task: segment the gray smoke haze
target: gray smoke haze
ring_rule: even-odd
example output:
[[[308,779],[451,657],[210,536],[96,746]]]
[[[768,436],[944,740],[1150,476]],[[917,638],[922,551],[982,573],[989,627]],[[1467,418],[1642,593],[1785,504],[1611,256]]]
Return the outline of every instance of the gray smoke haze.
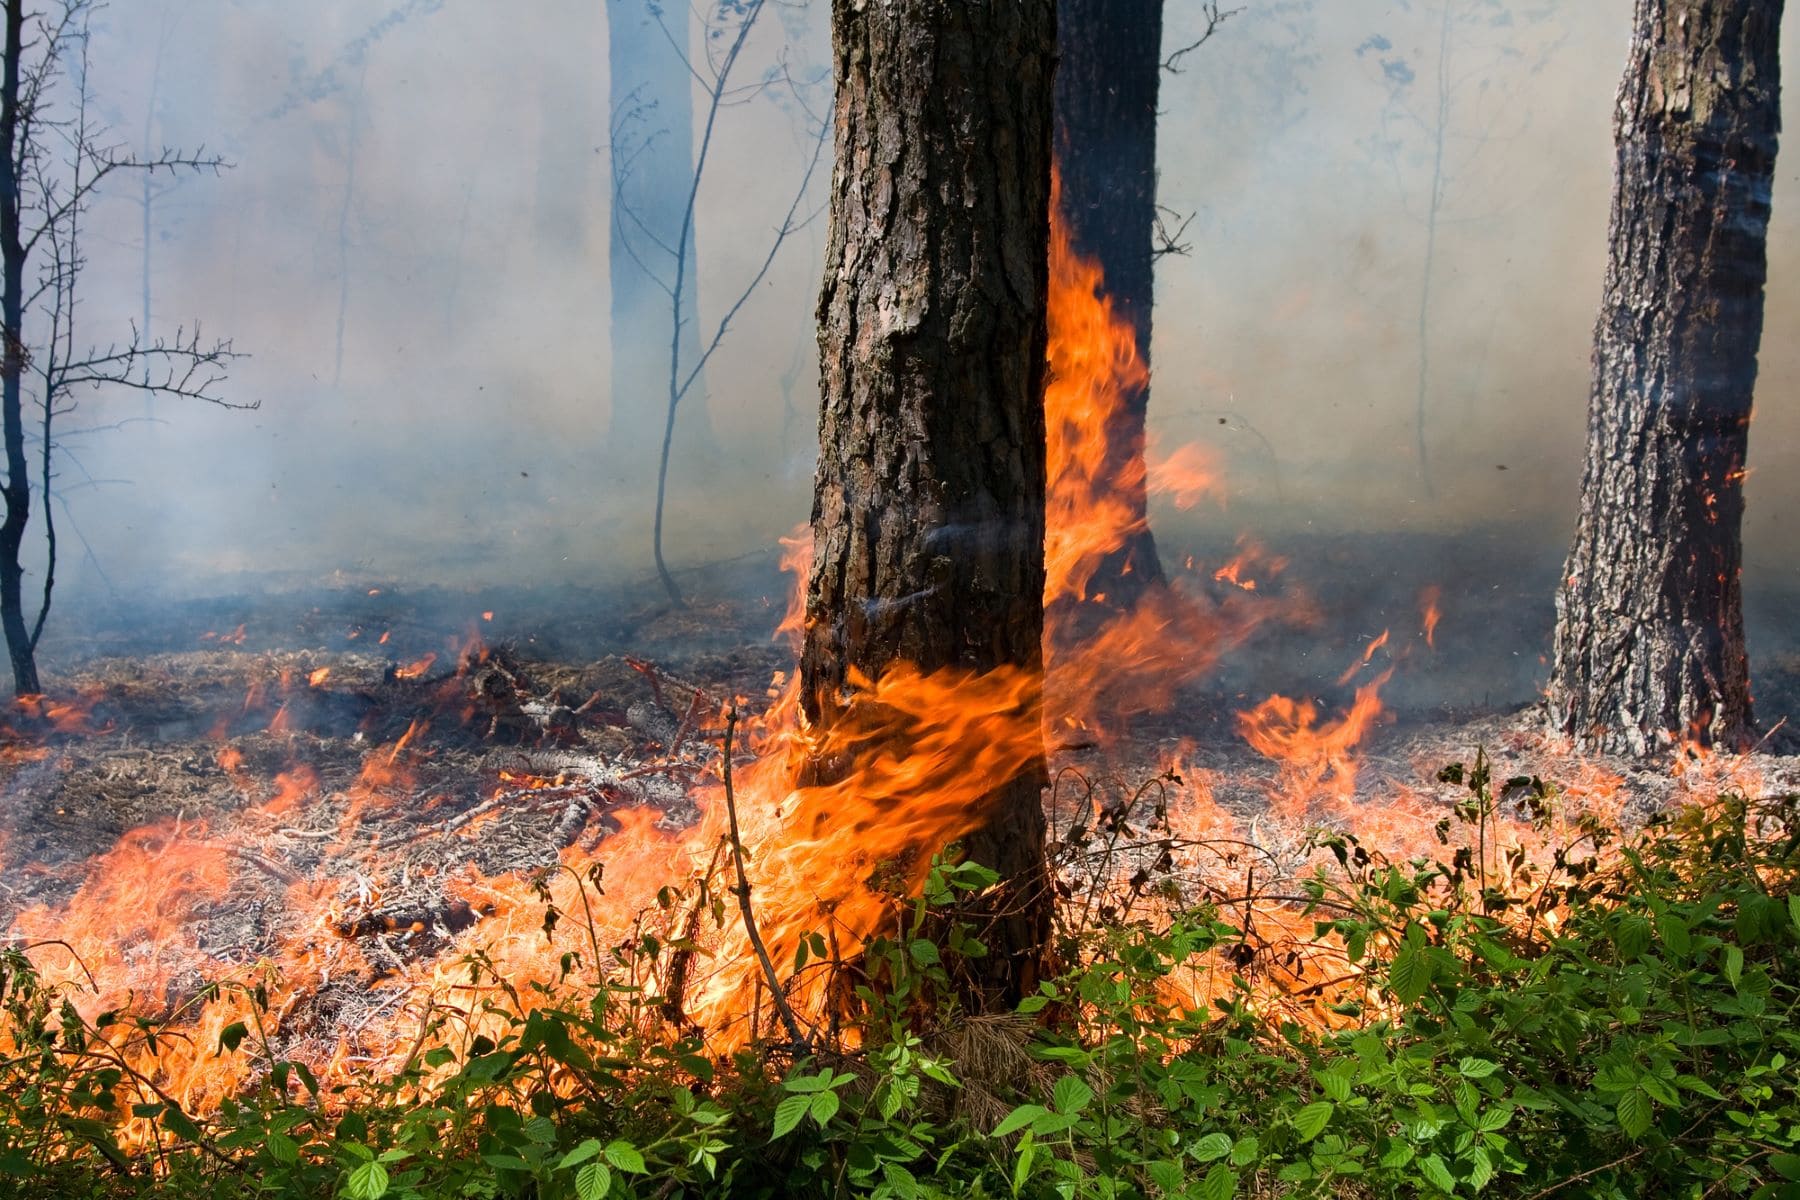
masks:
[[[254,414],[161,406],[157,422],[81,438],[64,480],[110,481],[69,491],[70,517],[93,552],[65,557],[71,589],[138,588],[202,591],[240,572],[318,580],[337,572],[479,582],[637,577],[649,572],[648,498],[615,467],[655,448],[608,446],[606,22],[595,0],[484,4],[468,0],[128,0],[108,9],[95,31],[91,86],[118,139],[130,145],[208,145],[237,164],[223,179],[189,179],[154,199],[149,243],[152,323],[158,330],[195,320],[255,356],[234,373],[229,396],[263,403]],[[1175,539],[1217,540],[1249,527],[1278,545],[1283,532],[1505,530],[1554,560],[1574,523],[1592,326],[1600,292],[1612,155],[1610,113],[1629,28],[1630,0],[1442,0],[1337,0],[1242,0],[1243,10],[1164,79],[1160,196],[1190,253],[1159,262],[1152,422],[1162,439],[1204,441],[1224,467],[1231,508],[1157,513]],[[707,411],[726,460],[701,464],[679,454],[671,546],[677,560],[722,557],[771,539],[808,515],[816,395],[812,318],[823,217],[792,238],[708,369]],[[1800,409],[1791,396],[1800,358],[1800,153],[1789,153],[1775,197],[1767,326],[1749,480],[1748,579],[1800,589],[1800,567],[1784,522],[1800,497]],[[793,106],[755,95],[724,111],[698,222],[701,326],[715,324],[765,253],[811,146]],[[84,317],[92,337],[108,341],[142,310],[143,209],[134,186],[108,195],[91,221]],[[827,63],[827,4],[815,0],[770,14],[748,53],[747,81],[783,62],[800,74]],[[1435,499],[1422,495],[1413,456],[1422,296],[1434,174],[1440,189],[1431,267],[1426,396]],[[139,397],[85,397],[84,427],[144,415]],[[1198,33],[1200,4],[1169,0],[1165,38],[1172,52]]]

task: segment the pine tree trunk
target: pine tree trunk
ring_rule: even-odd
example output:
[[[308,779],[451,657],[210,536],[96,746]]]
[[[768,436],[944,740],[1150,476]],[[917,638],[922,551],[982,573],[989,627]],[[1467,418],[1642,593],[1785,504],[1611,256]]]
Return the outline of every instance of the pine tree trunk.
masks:
[[[1580,520],[1557,599],[1558,621],[1549,702],[1551,724],[1589,747],[1640,755],[1681,737],[1734,747],[1753,731],[1740,590],[1744,463],[1763,316],[1767,226],[1779,128],[1778,34],[1783,0],[1637,0],[1632,48],[1616,110],[1617,161],[1605,295],[1596,330],[1587,455]]]
[[[1132,322],[1140,355],[1148,362],[1151,332],[1156,182],[1156,131],[1164,0],[1062,0],[1059,10],[1059,62],[1056,79],[1056,154],[1060,180],[1060,208],[1076,253],[1099,261],[1114,310]],[[1148,524],[1144,452],[1148,387],[1126,396],[1110,432],[1113,454],[1109,473],[1140,525],[1124,545],[1098,567],[1086,590],[1129,608],[1147,587],[1163,582],[1164,574]]]
[[[827,262],[819,305],[822,409],[802,678],[803,704],[815,724],[838,718],[850,669],[875,677],[898,659],[924,668],[1021,666],[1041,672],[1045,455],[1043,389],[1055,8],[1051,0],[833,0],[833,33],[837,75],[836,154]],[[990,990],[1004,999],[1027,985],[1047,930],[1041,761],[1019,778],[994,781],[984,824],[963,843],[968,857],[998,870],[1008,882],[990,912]]]

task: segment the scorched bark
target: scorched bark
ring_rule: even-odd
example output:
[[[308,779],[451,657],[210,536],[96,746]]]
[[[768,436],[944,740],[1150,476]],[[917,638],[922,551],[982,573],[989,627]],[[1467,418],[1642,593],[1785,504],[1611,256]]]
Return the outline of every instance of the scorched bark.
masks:
[[[1763,313],[1767,229],[1779,126],[1778,36],[1783,0],[1637,0],[1633,42],[1615,113],[1617,158],[1605,292],[1595,336],[1586,464],[1579,523],[1557,598],[1558,622],[1549,703],[1552,726],[1589,746],[1639,755],[1679,737],[1737,746],[1750,737],[1752,718],[1740,592],[1744,464]]]
[[[875,677],[897,659],[922,667],[1041,669],[1045,463],[1043,389],[1055,13],[1051,0],[835,0],[836,153],[827,262],[819,305],[822,407],[802,676],[803,705],[814,723],[841,720],[851,671]],[[1045,934],[1041,761],[1015,780],[996,780],[964,848],[1010,881],[989,938],[997,992],[1016,992]]]

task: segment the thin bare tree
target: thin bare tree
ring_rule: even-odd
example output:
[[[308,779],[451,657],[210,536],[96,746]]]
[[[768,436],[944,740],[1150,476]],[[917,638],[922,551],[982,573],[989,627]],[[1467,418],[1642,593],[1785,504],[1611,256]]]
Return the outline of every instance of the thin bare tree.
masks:
[[[666,563],[663,542],[670,457],[681,405],[694,391],[708,363],[725,338],[734,320],[766,277],[785,241],[812,219],[802,211],[827,143],[829,124],[809,104],[808,91],[821,80],[799,79],[782,64],[748,84],[737,80],[746,47],[768,0],[719,0],[705,30],[706,56],[697,61],[682,54],[687,68],[704,93],[704,120],[681,210],[678,230],[670,240],[645,239],[668,260],[667,271],[655,273],[669,305],[666,409],[660,448],[653,521],[652,550],[658,575],[671,601],[680,605],[684,598]],[[809,127],[810,146],[798,186],[756,269],[737,293],[710,334],[699,340],[694,335],[693,237],[701,193],[721,114],[727,108],[773,91],[790,99]],[[625,176],[614,175],[615,232],[649,228],[629,202]],[[669,28],[669,43],[681,51],[682,45]],[[614,145],[616,173],[620,148]]]
[[[0,524],[0,618],[14,675],[15,695],[41,692],[36,653],[54,594],[57,542],[52,499],[59,445],[58,421],[72,413],[82,392],[107,388],[135,389],[147,395],[200,400],[231,407],[216,391],[236,353],[228,341],[205,341],[197,324],[160,338],[132,323],[123,341],[92,343],[81,332],[78,286],[84,266],[82,219],[105,184],[119,176],[218,172],[228,165],[216,155],[167,149],[143,156],[108,140],[91,116],[88,72],[89,22],[101,6],[93,0],[55,0],[40,12],[27,13],[24,0],[5,0],[4,52],[0,67],[0,316],[5,352],[0,364],[0,439],[5,447],[4,520]],[[35,495],[41,500],[44,537],[43,582],[34,620],[25,618],[23,549]],[[25,418],[28,396],[37,427],[28,433]]]

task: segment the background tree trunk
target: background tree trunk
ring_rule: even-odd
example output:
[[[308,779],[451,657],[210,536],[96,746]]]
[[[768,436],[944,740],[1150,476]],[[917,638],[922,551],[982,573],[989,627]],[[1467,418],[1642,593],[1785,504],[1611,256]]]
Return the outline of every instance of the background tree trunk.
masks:
[[[1580,520],[1557,599],[1558,622],[1549,703],[1552,725],[1590,747],[1641,754],[1676,736],[1736,746],[1753,730],[1740,589],[1743,472],[1763,313],[1767,226],[1779,128],[1778,36],[1783,0],[1637,0],[1632,48],[1616,110],[1617,163],[1605,295],[1596,331],[1588,445]]]
[[[1042,401],[1055,22],[1053,3],[987,0],[833,0],[836,156],[825,276],[819,305],[822,409],[801,689],[808,717],[823,724],[841,716],[846,677],[852,667],[874,677],[897,659],[923,668],[1019,666],[1041,672],[1045,451]],[[984,824],[964,842],[968,857],[998,870],[1008,882],[989,910],[990,986],[1003,997],[1026,985],[1047,929],[1041,761],[1017,779],[993,781]]]
[[[30,513],[31,485],[25,447],[22,407],[22,385],[26,359],[23,323],[25,250],[22,243],[23,200],[19,164],[23,0],[6,0],[3,63],[0,67],[0,277],[0,321],[4,343],[0,348],[0,433],[3,437],[6,477],[3,489],[5,512],[0,528],[0,621],[8,647],[16,696],[41,692],[33,645],[23,614],[21,551]]]
[[[611,298],[611,386],[610,457],[616,466],[652,484],[666,417],[672,331],[670,294],[675,282],[677,252],[684,256],[686,281],[680,317],[682,362],[698,360],[697,255],[693,230],[683,241],[682,228],[694,171],[692,76],[688,62],[690,6],[647,0],[606,0],[609,44],[610,134],[613,209],[609,259]],[[703,381],[697,381],[682,405],[684,430],[703,446],[711,442]]]
[[[1061,0],[1058,16],[1059,61],[1055,84],[1056,156],[1060,179],[1060,209],[1076,253],[1099,261],[1114,310],[1132,323],[1140,356],[1148,363],[1151,333],[1156,185],[1156,131],[1164,0]],[[1111,477],[1143,526],[1097,569],[1086,590],[1129,608],[1146,589],[1165,580],[1148,522],[1144,454],[1148,386],[1126,396],[1111,431]]]

